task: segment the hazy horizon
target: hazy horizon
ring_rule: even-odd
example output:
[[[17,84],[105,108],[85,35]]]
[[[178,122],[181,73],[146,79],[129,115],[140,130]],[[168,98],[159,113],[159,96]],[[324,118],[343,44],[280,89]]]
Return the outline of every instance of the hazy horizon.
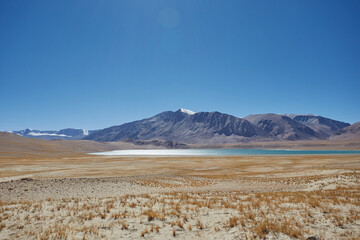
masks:
[[[109,1],[81,0],[56,2],[42,0],[34,1],[14,0],[0,2],[0,87],[1,131],[26,129],[53,130],[67,128],[98,129],[146,118],[164,111],[186,108],[198,112],[218,111],[239,117],[261,113],[314,114],[352,124],[360,120],[360,1],[354,1],[191,1]]]

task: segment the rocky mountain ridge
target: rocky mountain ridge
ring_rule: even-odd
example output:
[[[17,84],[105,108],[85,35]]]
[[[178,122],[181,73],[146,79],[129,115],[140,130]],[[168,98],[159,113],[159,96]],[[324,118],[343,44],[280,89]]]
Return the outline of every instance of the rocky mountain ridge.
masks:
[[[174,141],[179,143],[192,144],[222,144],[240,142],[299,140],[307,140],[326,139],[340,133],[341,129],[350,125],[350,124],[314,115],[274,114],[264,114],[250,115],[244,118],[239,118],[231,115],[218,112],[195,112],[184,109],[180,109],[177,111],[166,111],[149,118],[103,129],[84,138],[84,139],[104,142],[113,141],[120,141],[125,139],[144,140],[153,140]]]
[[[242,118],[219,112],[196,112],[182,108],[176,111],[166,111],[149,118],[110,127],[101,130],[65,129],[57,131],[44,131],[27,129],[11,132],[22,136],[50,140],[56,139],[75,140],[82,139],[103,142],[128,141],[137,144],[164,144],[169,147],[184,147],[180,144],[224,144],[242,142],[277,141],[318,140],[340,138],[346,134],[346,138],[358,138],[358,133],[353,134],[355,127],[351,128],[350,124],[316,115],[307,114],[275,114],[271,113],[250,115]]]

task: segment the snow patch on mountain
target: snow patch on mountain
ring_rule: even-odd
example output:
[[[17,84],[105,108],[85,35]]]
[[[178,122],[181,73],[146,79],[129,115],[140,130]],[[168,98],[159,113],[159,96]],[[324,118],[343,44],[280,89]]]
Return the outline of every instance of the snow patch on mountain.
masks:
[[[192,115],[196,114],[196,112],[186,109],[182,108],[180,108],[180,111],[187,114]]]
[[[49,133],[41,133],[35,132],[31,132],[26,135],[35,136],[50,136],[65,137],[71,137],[73,136],[68,136],[63,134]]]
[[[39,138],[49,140],[59,139],[70,140],[77,140],[81,139],[90,134],[97,131],[98,130],[88,130],[80,129],[66,128],[68,129],[52,130],[45,130],[47,131],[37,130],[27,129],[15,131],[9,131],[9,132],[20,135],[21,136],[33,138]]]

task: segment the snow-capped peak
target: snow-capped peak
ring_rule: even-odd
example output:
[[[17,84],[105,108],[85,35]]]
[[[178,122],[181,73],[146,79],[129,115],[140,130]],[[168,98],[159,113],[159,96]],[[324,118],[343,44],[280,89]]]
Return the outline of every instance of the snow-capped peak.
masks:
[[[196,112],[182,108],[180,108],[180,111],[187,114],[192,115],[196,113]]]

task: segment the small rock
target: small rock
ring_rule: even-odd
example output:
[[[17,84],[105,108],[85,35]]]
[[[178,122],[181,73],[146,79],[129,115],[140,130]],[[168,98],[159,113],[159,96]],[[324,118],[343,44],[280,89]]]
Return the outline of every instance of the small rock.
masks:
[[[305,239],[307,240],[321,240],[320,237],[319,237],[316,235],[312,236],[309,237]]]
[[[34,179],[28,178],[24,178],[20,179],[20,181],[32,181]]]

